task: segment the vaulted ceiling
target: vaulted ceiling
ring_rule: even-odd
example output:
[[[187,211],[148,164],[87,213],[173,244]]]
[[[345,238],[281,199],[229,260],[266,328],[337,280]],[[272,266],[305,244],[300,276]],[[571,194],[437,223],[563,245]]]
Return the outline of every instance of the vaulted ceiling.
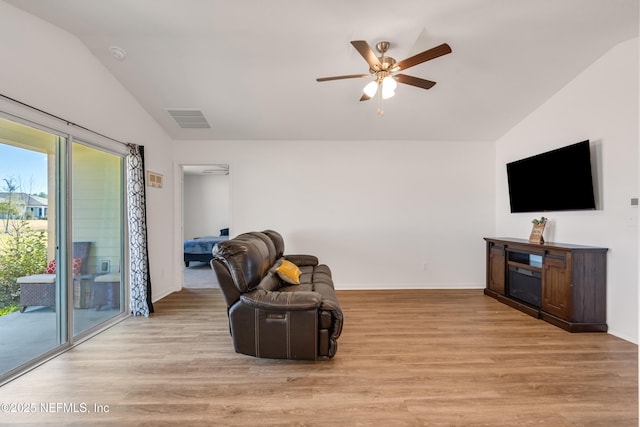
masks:
[[[393,1],[295,0],[4,0],[77,36],[173,139],[242,140],[496,140],[615,45],[638,36],[639,0],[397,0]],[[377,100],[359,101],[368,77],[317,83],[316,77],[368,73],[368,65],[349,42],[364,39],[373,47],[379,41],[386,40],[392,44],[387,54],[399,60],[446,42],[454,52],[408,69],[404,73],[438,82],[431,90],[400,84],[394,97],[384,101],[384,116],[377,115]],[[211,128],[205,129],[181,128],[167,110],[199,109]],[[119,47],[127,53],[124,59],[114,58],[111,47]]]

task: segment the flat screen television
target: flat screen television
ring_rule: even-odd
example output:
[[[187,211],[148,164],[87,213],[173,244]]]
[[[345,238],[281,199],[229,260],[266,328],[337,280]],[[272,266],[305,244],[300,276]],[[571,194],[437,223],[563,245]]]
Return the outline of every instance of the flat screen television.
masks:
[[[581,210],[591,210],[596,208],[594,194],[589,140],[588,140],[506,164],[511,213],[526,212]]]

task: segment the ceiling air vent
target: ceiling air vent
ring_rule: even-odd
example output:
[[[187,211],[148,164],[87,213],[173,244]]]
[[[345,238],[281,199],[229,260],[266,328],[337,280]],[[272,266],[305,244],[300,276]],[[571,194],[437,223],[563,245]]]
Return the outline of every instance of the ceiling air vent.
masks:
[[[167,111],[177,123],[181,128],[200,129],[207,129],[211,127],[204,116],[200,110],[194,109],[167,109]]]

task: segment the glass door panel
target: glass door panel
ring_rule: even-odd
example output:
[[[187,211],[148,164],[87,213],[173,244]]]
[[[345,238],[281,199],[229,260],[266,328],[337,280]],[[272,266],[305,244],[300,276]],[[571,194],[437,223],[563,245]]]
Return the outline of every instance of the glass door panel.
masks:
[[[72,232],[74,249],[73,262],[73,334],[77,335],[89,330],[123,312],[125,307],[122,282],[123,238],[123,157],[73,141],[72,147]]]
[[[66,269],[57,249],[60,231],[56,206],[59,202],[58,171],[59,150],[64,150],[65,138],[8,120],[0,118],[0,343],[0,377],[15,369],[32,361],[66,343],[66,289],[63,285]]]

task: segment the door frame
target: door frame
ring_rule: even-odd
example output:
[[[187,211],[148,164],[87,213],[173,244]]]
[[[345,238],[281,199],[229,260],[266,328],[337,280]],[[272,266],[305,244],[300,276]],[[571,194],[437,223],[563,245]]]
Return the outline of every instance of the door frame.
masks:
[[[202,162],[174,161],[173,174],[174,172],[174,216],[175,220],[174,233],[174,282],[174,287],[173,291],[179,291],[183,288],[184,278],[184,174],[184,166],[198,166],[227,165],[229,168],[229,223],[230,235],[233,228],[233,172],[233,164],[229,161],[212,161]]]

